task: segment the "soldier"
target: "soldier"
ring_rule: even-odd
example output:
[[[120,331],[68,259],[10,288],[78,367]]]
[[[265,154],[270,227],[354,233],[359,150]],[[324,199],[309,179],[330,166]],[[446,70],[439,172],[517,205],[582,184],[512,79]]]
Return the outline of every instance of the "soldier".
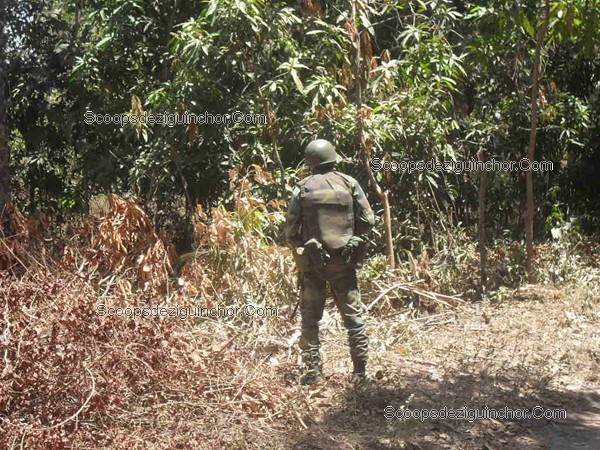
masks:
[[[300,277],[300,307],[302,323],[300,344],[305,369],[301,384],[312,384],[322,381],[318,324],[322,317],[329,283],[336,304],[348,333],[350,353],[353,364],[352,382],[358,382],[365,379],[368,350],[368,340],[365,330],[365,321],[362,316],[363,308],[357,278],[357,269],[361,266],[365,253],[365,242],[362,238],[374,225],[374,214],[362,189],[356,179],[334,170],[336,165],[341,159],[330,142],[321,138],[308,143],[304,154],[306,163],[312,167],[313,174],[302,180],[294,189],[288,208],[285,233],[288,244],[294,253]]]

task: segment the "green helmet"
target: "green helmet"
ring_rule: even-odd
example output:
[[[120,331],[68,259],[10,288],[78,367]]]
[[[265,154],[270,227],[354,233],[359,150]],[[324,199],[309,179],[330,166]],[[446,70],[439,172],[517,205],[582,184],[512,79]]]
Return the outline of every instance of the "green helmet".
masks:
[[[305,149],[304,156],[306,164],[314,168],[327,164],[338,162],[342,160],[341,156],[335,151],[335,148],[332,143],[324,139],[317,139],[310,142]]]

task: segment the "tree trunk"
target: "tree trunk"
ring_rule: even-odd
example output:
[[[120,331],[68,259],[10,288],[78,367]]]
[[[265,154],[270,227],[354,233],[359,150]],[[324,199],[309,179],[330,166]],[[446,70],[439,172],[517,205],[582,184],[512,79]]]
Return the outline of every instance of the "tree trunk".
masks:
[[[534,162],[536,141],[538,116],[537,115],[537,101],[539,92],[540,64],[542,46],[547,32],[550,5],[549,0],[545,0],[543,11],[542,23],[537,32],[532,80],[531,101],[531,124],[528,155],[529,162]],[[534,255],[533,238],[534,203],[533,180],[533,173],[530,166],[526,173],[527,214],[526,221],[526,245],[527,249],[526,266],[529,282],[534,282],[533,261]]]
[[[9,133],[8,120],[8,99],[6,94],[7,90],[6,79],[6,75],[2,66],[0,66],[0,230],[4,229],[5,222],[7,218],[7,208],[11,201],[10,172],[9,168],[10,160]]]
[[[363,162],[372,186],[381,201],[384,212],[384,222],[386,241],[386,251],[390,268],[395,270],[395,258],[391,222],[391,208],[390,206],[388,192],[383,190],[375,178],[368,160],[369,154],[367,147],[367,143],[364,134],[363,112],[362,79],[361,74],[362,70],[361,61],[361,37],[359,29],[357,25],[357,11],[359,4],[359,0],[352,1],[352,24],[354,28],[354,41],[355,53],[354,76],[355,80],[358,130],[359,143]]]
[[[272,106],[272,102],[268,97],[264,96],[260,88],[258,90],[262,100],[267,122],[267,132],[271,140],[273,147],[273,158],[280,172],[280,184],[282,192],[281,194],[284,198],[286,195],[286,173],[280,155],[278,141],[278,133],[276,121],[276,116]]]
[[[486,170],[481,170],[480,175],[479,204],[478,224],[480,263],[480,269],[481,281],[480,294],[483,296],[487,289],[487,252],[485,244],[486,237],[485,232],[485,209],[488,174]],[[487,156],[482,147],[477,154],[479,161],[485,163]]]

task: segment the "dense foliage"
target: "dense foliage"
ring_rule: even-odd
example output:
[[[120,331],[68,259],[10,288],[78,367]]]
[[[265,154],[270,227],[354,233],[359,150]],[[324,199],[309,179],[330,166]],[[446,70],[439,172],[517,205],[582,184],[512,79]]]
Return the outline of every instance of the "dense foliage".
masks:
[[[367,184],[357,127],[362,124],[369,156],[395,160],[463,160],[475,157],[480,148],[496,159],[517,161],[526,155],[530,122],[531,74],[536,31],[540,25],[540,5],[530,1],[395,0],[353,1],[178,0],[170,2],[133,0],[6,0],[2,13],[0,58],[5,76],[13,195],[22,209],[51,211],[59,222],[75,212],[87,212],[96,194],[117,193],[135,198],[159,226],[174,230],[180,248],[190,247],[194,206],[232,200],[227,191],[229,170],[259,164],[285,182],[263,186],[258,193],[267,200],[288,196],[284,190],[297,178],[302,146],[315,136],[333,139],[347,158],[343,168]],[[552,1],[548,33],[543,45],[537,159],[553,161],[555,170],[535,176],[536,236],[548,238],[551,230],[572,220],[585,231],[597,230],[600,216],[599,152],[600,116],[600,6],[597,0]],[[422,244],[435,247],[448,228],[476,223],[479,174],[439,172],[375,172],[376,179],[391,197],[395,250],[420,251]],[[488,189],[488,220],[491,238],[522,238],[525,186],[523,172],[493,172]],[[219,125],[133,125],[85,124],[85,111],[103,114],[181,113],[212,114],[236,112],[268,116],[266,123]],[[356,36],[360,44],[360,60],[356,61]],[[371,201],[379,208],[379,199],[372,194]]]
[[[594,242],[600,222],[600,0],[0,0],[0,448],[62,449],[67,448],[329,448],[343,444],[357,448],[538,448],[533,431],[549,428],[552,439],[565,434],[564,449],[594,438],[598,362],[600,246]],[[301,149],[316,136],[333,140],[345,158],[341,168],[361,181],[379,217],[359,282],[369,322],[374,383],[364,392],[344,388],[349,362],[345,334],[328,313],[322,322],[331,376],[315,392],[299,389],[298,283],[291,250],[279,244],[289,190],[305,173]],[[386,420],[384,404],[424,410],[441,406],[572,406],[576,429],[555,421],[456,421],[452,426],[436,421]],[[516,162],[527,155],[536,129],[535,159],[554,163],[554,170],[534,174],[534,202],[526,201],[526,173],[494,171],[487,178],[478,172],[373,170],[368,161],[466,161],[477,157]],[[253,119],[245,123],[206,124],[90,123],[89,114],[131,119],[150,114],[215,116],[239,112]],[[231,313],[225,317],[159,316],[132,316],[133,312],[174,305],[185,307],[277,309],[275,317]],[[525,285],[525,219],[535,204],[535,285]],[[531,228],[527,225],[528,263],[532,261]],[[399,263],[383,252],[392,247]]]

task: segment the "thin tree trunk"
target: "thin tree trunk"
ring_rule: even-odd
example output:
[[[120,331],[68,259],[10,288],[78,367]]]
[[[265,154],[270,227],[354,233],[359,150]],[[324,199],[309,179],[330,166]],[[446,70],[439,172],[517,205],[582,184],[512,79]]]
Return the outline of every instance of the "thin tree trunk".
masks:
[[[261,96],[267,121],[267,130],[273,146],[273,157],[280,173],[280,181],[282,192],[282,196],[286,196],[286,178],[285,169],[281,160],[278,142],[278,133],[275,113],[273,109],[271,101],[268,97],[264,96],[259,87],[259,95]]]
[[[479,204],[478,225],[480,262],[481,288],[481,296],[487,291],[487,252],[485,243],[486,239],[485,230],[485,213],[486,197],[488,174],[486,170],[481,170],[480,175]],[[485,163],[487,156],[482,147],[477,154],[479,161]]]
[[[394,252],[392,231],[391,224],[391,208],[390,206],[388,192],[384,191],[381,196],[382,200],[382,204],[384,211],[384,222],[386,233],[386,246],[389,265],[391,269],[395,269],[395,257]]]
[[[176,166],[177,171],[181,181],[184,193],[185,198],[188,206],[188,211],[190,215],[194,215],[195,206],[193,202],[189,193],[188,184],[183,172],[178,146],[176,143],[171,143],[171,156]]]
[[[9,132],[7,111],[8,109],[8,100],[6,94],[7,90],[5,70],[0,64],[0,230],[4,228],[5,222],[7,218],[7,208],[11,201],[10,172],[9,168],[10,160]]]
[[[363,163],[368,175],[371,184],[376,193],[380,198],[384,212],[384,222],[386,241],[386,251],[390,268],[395,270],[395,258],[391,222],[391,208],[390,206],[388,192],[383,190],[375,178],[368,160],[367,142],[364,135],[363,110],[362,82],[361,71],[361,37],[360,32],[357,26],[357,16],[358,0],[352,1],[352,24],[354,28],[354,35],[355,57],[354,72],[356,95],[356,102],[358,114],[358,132],[360,147]]]
[[[535,155],[537,128],[538,119],[537,112],[537,101],[539,93],[540,63],[542,46],[547,32],[549,13],[550,7],[549,0],[545,0],[543,11],[542,23],[537,32],[532,80],[531,101],[531,124],[528,155],[530,163],[534,161]],[[530,166],[526,173],[527,214],[526,219],[526,245],[527,249],[526,266],[529,282],[534,282],[533,261],[534,255],[533,238],[534,203],[533,180],[533,173]]]

